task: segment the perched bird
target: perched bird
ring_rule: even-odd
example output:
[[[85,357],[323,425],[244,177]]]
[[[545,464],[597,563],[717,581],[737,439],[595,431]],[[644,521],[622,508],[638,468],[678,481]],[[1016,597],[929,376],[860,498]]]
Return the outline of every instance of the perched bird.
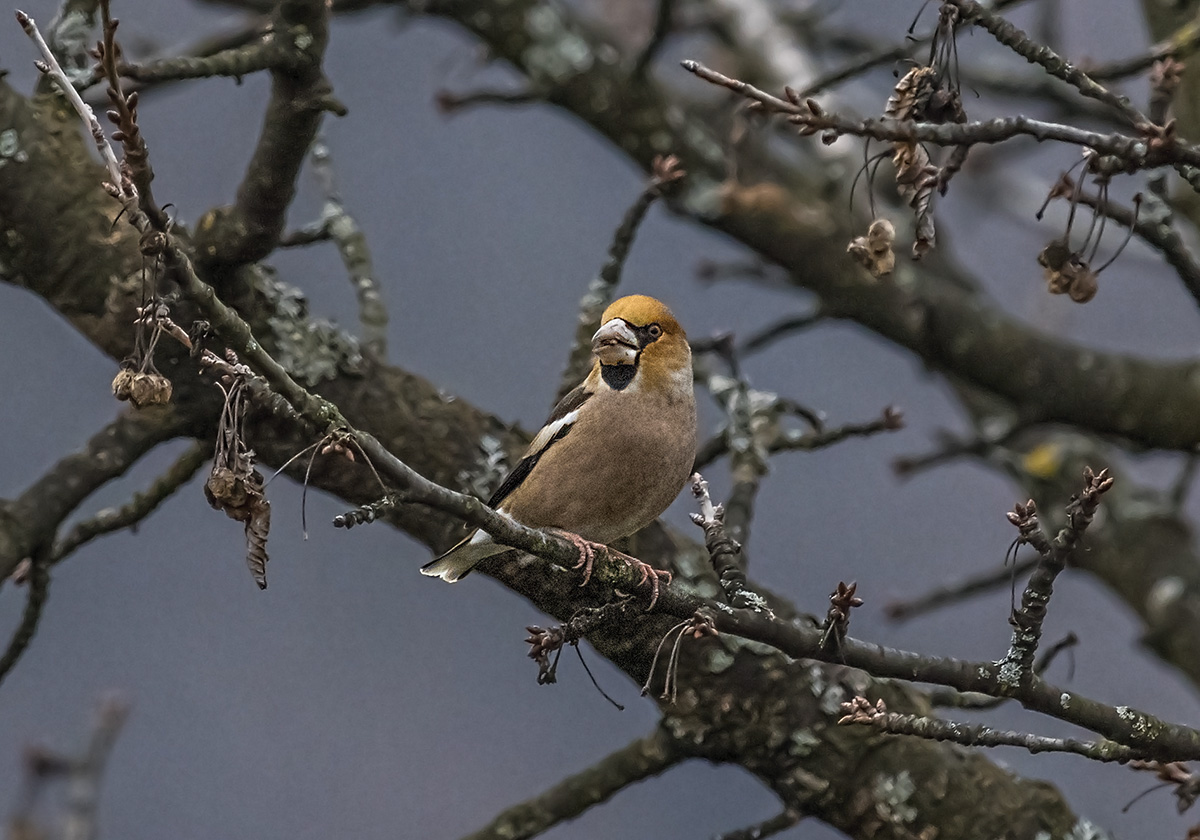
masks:
[[[525,453],[487,503],[526,526],[557,531],[578,546],[587,582],[595,550],[637,531],[657,518],[673,501],[689,477],[696,452],[696,415],[690,347],[684,331],[664,304],[649,296],[633,295],[616,300],[605,311],[591,344],[595,362],[587,378],[560,401]],[[453,583],[467,574],[480,560],[508,550],[479,529],[420,570]],[[657,589],[657,573],[647,565],[613,552],[638,567]]]

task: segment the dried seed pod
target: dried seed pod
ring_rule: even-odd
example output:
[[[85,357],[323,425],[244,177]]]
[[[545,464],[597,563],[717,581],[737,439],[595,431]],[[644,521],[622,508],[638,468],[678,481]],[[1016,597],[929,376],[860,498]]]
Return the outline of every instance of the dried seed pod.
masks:
[[[1077,303],[1085,303],[1094,298],[1098,290],[1098,278],[1096,272],[1084,266],[1073,279],[1067,291],[1071,300]]]
[[[895,257],[892,247],[895,240],[895,229],[891,222],[886,219],[880,218],[872,222],[865,236],[856,237],[848,246],[847,251],[875,277],[881,277],[891,274],[895,266]]]
[[[134,372],[127,368],[122,367],[114,378],[111,385],[114,396],[121,401],[126,401],[130,399],[131,393],[131,388],[134,376]]]
[[[130,382],[128,399],[138,408],[154,405],[160,405],[169,402],[173,391],[170,381],[163,375],[156,373],[134,373]]]

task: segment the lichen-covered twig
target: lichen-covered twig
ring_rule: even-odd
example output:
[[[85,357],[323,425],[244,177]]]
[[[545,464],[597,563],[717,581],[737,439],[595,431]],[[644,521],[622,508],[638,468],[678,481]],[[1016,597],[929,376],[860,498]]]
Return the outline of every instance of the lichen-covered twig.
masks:
[[[708,484],[698,472],[691,476],[691,490],[700,507],[700,512],[690,514],[693,522],[702,528],[705,534],[705,546],[727,602],[733,607],[770,611],[763,597],[750,588],[743,565],[739,560],[741,546],[727,534],[724,522],[725,515],[722,506],[714,504],[709,493]]]
[[[347,210],[336,187],[329,146],[319,138],[314,144],[310,155],[314,172],[321,187],[324,198],[321,223],[336,247],[349,276],[357,297],[364,349],[377,361],[385,361],[387,356],[387,336],[388,314],[374,269],[366,237],[354,218]]]
[[[1122,763],[1143,757],[1139,750],[1110,740],[1084,741],[1072,738],[1057,738],[1013,731],[997,730],[989,727],[917,715],[890,713],[881,699],[874,706],[862,696],[842,704],[843,715],[838,724],[864,724],[889,734],[904,735],[979,747],[1014,746],[1022,748],[1033,754],[1044,752],[1063,752],[1077,754],[1097,761]]]
[[[1032,664],[1042,632],[1042,626],[1057,575],[1062,571],[1081,537],[1094,518],[1101,496],[1114,484],[1106,469],[1096,473],[1086,468],[1084,490],[1067,505],[1067,523],[1051,541],[1042,530],[1033,501],[1018,505],[1007,516],[1019,532],[1017,544],[1029,544],[1039,553],[1039,559],[1023,593],[1020,607],[1012,616],[1013,634],[1009,652],[1001,663],[1007,679],[1016,683],[1033,677]]]
[[[984,710],[995,709],[1010,698],[973,692],[963,692],[943,686],[935,686],[927,694],[929,701],[932,707]],[[1081,641],[1072,631],[1049,647],[1040,651],[1034,665],[1034,672],[1040,676],[1046,672],[1062,652],[1073,649]],[[1072,667],[1068,672],[1068,681],[1073,673]]]

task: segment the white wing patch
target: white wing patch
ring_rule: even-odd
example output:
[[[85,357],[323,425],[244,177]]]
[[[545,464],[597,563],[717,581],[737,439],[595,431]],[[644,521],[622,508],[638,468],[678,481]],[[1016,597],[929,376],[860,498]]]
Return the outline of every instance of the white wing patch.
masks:
[[[579,414],[579,408],[568,413],[543,427],[532,441],[526,457],[533,457],[544,451],[557,436],[565,434],[578,418]]]

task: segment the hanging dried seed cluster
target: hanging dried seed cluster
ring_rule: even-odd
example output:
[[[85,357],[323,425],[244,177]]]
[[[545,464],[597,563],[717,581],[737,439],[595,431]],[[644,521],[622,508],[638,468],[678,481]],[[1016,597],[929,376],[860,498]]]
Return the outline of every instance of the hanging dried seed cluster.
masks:
[[[172,384],[154,366],[153,355],[164,329],[162,322],[170,317],[169,308],[164,304],[152,300],[137,310],[138,317],[135,323],[135,340],[133,353],[121,363],[121,368],[112,383],[113,394],[118,400],[131,402],[137,408],[168,403],[172,395]]]
[[[1045,246],[1036,258],[1043,268],[1048,291],[1053,294],[1065,294],[1078,304],[1090,301],[1098,291],[1098,275],[1119,256],[1127,244],[1136,225],[1141,199],[1140,194],[1135,196],[1133,217],[1126,238],[1109,259],[1096,269],[1092,267],[1096,260],[1108,216],[1108,191],[1112,175],[1117,171],[1104,159],[1089,149],[1084,151],[1081,176],[1078,182],[1072,178],[1069,170],[1063,173],[1052,188],[1036,217],[1040,222],[1049,203],[1057,198],[1066,198],[1070,204],[1065,231]],[[1081,244],[1074,246],[1071,241],[1076,212],[1081,203],[1092,210],[1091,221]],[[1092,196],[1083,192],[1084,180],[1090,175],[1097,190]]]
[[[259,588],[266,589],[266,565],[269,559],[265,548],[270,526],[270,503],[264,498],[264,476],[254,467],[255,455],[246,445],[244,437],[244,418],[248,400],[247,378],[251,375],[249,368],[239,364],[235,354],[226,350],[227,361],[234,367],[234,374],[224,376],[218,384],[226,396],[220,421],[212,470],[204,486],[205,496],[212,507],[225,512],[230,518],[244,523],[247,542],[247,564]]]
[[[958,9],[945,4],[941,9],[927,63],[914,67],[901,77],[891,92],[884,109],[884,117],[890,120],[938,124],[966,122],[957,75],[957,54],[955,31],[958,21]],[[953,176],[964,164],[969,147],[962,144],[942,153],[940,163],[935,161],[924,144],[914,141],[892,142],[892,157],[898,193],[913,211],[916,228],[912,248],[913,259],[919,259],[936,246],[936,231],[932,211],[935,192],[944,195]],[[865,237],[857,237],[847,250],[876,277],[887,275],[894,267],[894,257],[889,260],[891,241],[885,251],[883,246],[888,228],[881,227],[882,219],[876,219]],[[871,168],[868,181],[875,172]],[[890,238],[894,242],[894,228]]]

